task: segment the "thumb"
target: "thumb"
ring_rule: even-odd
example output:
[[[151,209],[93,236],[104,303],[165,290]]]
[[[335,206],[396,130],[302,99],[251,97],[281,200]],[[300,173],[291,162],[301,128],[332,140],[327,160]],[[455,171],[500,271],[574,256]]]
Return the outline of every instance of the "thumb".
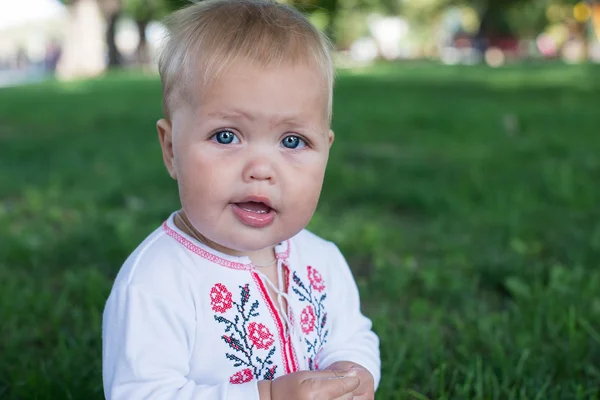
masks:
[[[318,388],[317,391],[326,394],[327,398],[336,398],[355,391],[360,386],[360,380],[357,376],[354,375],[350,376],[335,377],[323,378],[314,378],[314,385]]]

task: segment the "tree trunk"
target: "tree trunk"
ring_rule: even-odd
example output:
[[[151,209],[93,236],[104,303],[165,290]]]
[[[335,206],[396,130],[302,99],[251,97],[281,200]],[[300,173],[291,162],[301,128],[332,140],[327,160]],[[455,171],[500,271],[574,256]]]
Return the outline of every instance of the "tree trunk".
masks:
[[[504,3],[492,1],[486,4],[481,15],[481,20],[479,29],[475,37],[476,37],[477,46],[480,51],[485,52],[488,48],[492,41],[509,39],[515,37],[507,22],[507,17],[506,13],[509,6]]]
[[[120,53],[116,44],[116,25],[120,15],[120,10],[110,13],[107,18],[106,42],[108,49],[108,68],[114,68],[122,66],[122,57]]]
[[[150,63],[150,54],[148,46],[148,43],[146,35],[146,29],[149,23],[149,20],[138,20],[136,22],[138,30],[139,37],[139,41],[136,53],[137,59],[138,64],[142,65],[146,65]]]
[[[75,0],[69,7],[69,21],[66,36],[62,46],[61,56],[58,63],[56,72],[59,79],[71,79],[97,76],[105,70],[103,27],[103,17],[98,7],[96,0]]]

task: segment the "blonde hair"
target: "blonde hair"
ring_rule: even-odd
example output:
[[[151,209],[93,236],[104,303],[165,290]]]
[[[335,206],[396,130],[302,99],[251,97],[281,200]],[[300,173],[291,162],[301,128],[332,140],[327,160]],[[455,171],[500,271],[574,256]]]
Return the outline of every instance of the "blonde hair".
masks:
[[[328,39],[308,21],[304,15],[291,7],[268,0],[206,0],[201,2],[192,4],[174,13],[166,20],[168,35],[159,57],[159,68],[163,89],[163,105],[165,116],[169,118],[174,104],[182,99],[193,100],[195,88],[206,89],[226,68],[239,61],[250,61],[266,67],[300,63],[316,68],[323,76],[328,94],[327,115],[331,120],[333,88],[335,75],[331,52],[331,45]]]

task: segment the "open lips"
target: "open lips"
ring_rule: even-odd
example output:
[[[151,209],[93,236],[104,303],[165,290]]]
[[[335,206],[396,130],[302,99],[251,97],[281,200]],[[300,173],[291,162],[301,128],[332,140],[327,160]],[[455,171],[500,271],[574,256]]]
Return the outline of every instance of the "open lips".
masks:
[[[270,225],[274,219],[275,215],[275,210],[271,208],[269,200],[265,198],[252,197],[250,198],[243,199],[243,201],[231,204],[232,209],[237,218],[244,224],[253,227],[261,228]]]

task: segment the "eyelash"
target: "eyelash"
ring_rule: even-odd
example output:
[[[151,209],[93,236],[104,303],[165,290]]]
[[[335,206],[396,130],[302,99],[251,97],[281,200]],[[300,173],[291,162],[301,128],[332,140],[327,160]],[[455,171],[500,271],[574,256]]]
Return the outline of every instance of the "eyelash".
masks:
[[[291,134],[284,137],[280,142],[282,145],[282,146],[291,150],[299,150],[304,148],[309,147],[309,145],[308,141],[299,135],[295,134]],[[284,141],[289,138],[296,138],[300,141],[299,142],[303,143],[303,146],[299,148],[290,148],[283,145]]]
[[[223,129],[214,133],[210,138],[213,141],[220,144],[227,145],[232,143],[236,138],[239,143],[240,141],[240,140],[238,136],[233,130],[227,129]],[[227,143],[222,143],[218,141],[218,135],[222,133],[230,133],[234,136],[233,137],[232,141]]]
[[[239,136],[231,129],[223,129],[218,131],[211,135],[210,140],[220,144],[227,145],[233,143],[236,139],[240,142]],[[298,138],[298,140],[304,143],[304,146],[300,148],[307,148],[311,147],[311,142],[302,136],[297,134],[289,134],[284,137],[280,140],[280,144],[284,147],[291,150],[297,150],[297,148],[290,148],[283,146],[283,141],[289,137],[293,137]],[[227,133],[225,132],[232,133],[233,137],[232,141],[227,143],[222,143],[218,141],[218,135],[222,133]]]

